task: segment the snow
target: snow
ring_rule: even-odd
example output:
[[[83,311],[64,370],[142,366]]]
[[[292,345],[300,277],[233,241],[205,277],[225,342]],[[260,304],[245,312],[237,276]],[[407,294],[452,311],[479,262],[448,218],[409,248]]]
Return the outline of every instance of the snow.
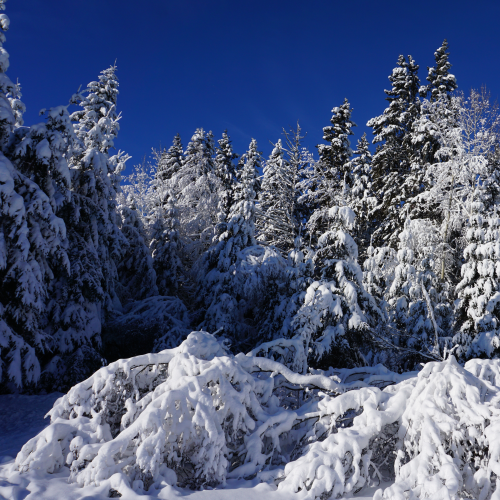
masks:
[[[53,393],[45,395],[0,395],[0,463],[16,456],[23,444],[44,429],[49,423],[49,419],[44,419],[45,416],[52,407],[56,400],[64,395],[61,393]]]

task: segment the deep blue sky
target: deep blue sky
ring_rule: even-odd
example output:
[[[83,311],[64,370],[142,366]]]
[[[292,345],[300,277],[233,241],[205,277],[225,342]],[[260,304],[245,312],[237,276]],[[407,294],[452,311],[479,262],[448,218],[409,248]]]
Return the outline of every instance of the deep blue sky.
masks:
[[[8,0],[6,13],[12,21],[5,46],[10,55],[11,65],[8,73],[12,81],[19,77],[27,110],[24,121],[28,125],[40,120],[39,109],[66,103],[80,85],[84,86],[117,59],[120,93],[118,107],[123,116],[116,146],[132,155],[129,165],[137,163],[154,147],[170,144],[176,132],[180,132],[185,147],[196,127],[212,130],[217,140],[226,127],[239,154],[245,150],[251,138],[255,137],[266,157],[271,151],[269,140],[276,141],[280,137],[281,129],[300,121],[303,130],[308,132],[307,146],[313,149],[321,140],[323,127],[329,124],[332,108],[348,97],[354,109],[353,119],[358,125],[356,137],[369,130],[365,125],[368,119],[381,113],[385,107],[384,90],[389,84],[387,79],[400,54],[411,54],[420,66],[420,81],[425,81],[428,66],[434,63],[433,53],[445,37],[450,43],[450,60],[460,88],[465,91],[485,84],[495,98],[499,96],[500,2],[492,1],[353,1],[169,0]]]

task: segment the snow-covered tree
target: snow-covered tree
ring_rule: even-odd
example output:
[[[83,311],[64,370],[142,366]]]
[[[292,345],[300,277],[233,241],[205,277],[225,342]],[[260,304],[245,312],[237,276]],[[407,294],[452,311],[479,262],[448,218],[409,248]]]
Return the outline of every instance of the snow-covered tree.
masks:
[[[0,371],[0,380],[5,383],[11,381],[20,389],[38,383],[41,373],[41,357],[54,348],[54,339],[43,330],[49,294],[48,286],[56,270],[69,272],[69,263],[64,244],[66,233],[63,221],[55,215],[50,199],[34,182],[20,173],[4,155],[0,152]]]
[[[293,319],[293,328],[296,335],[303,339],[307,353],[311,348],[312,354],[312,363],[322,366],[355,366],[365,363],[363,352],[368,353],[370,341],[370,329],[383,319],[373,297],[365,291],[362,281],[363,276],[357,260],[357,246],[349,232],[354,222],[355,215],[351,208],[334,206],[329,211],[331,228],[319,238],[317,249],[313,259],[316,280],[307,289],[303,304]]]
[[[5,73],[8,66],[8,54],[1,46],[0,53],[0,179],[0,380],[7,388],[11,382],[20,389],[32,388],[39,381],[43,362],[56,345],[53,337],[45,329],[47,321],[47,310],[53,277],[69,270],[65,227],[63,221],[56,215],[56,211],[69,197],[68,192],[70,175],[65,156],[71,153],[75,138],[66,107],[51,108],[47,113],[47,122],[29,128],[21,126],[24,106],[19,99],[18,88],[11,83]],[[8,19],[3,13],[0,17],[2,30],[8,29]],[[5,41],[3,32],[0,36],[0,45]],[[5,8],[4,2],[0,2],[0,10]]]
[[[242,156],[243,166],[238,172],[238,180],[234,192],[234,201],[229,214],[226,231],[222,233],[217,244],[207,252],[200,274],[200,290],[198,294],[198,300],[206,309],[205,317],[201,326],[208,331],[214,332],[222,328],[225,334],[230,338],[240,340],[248,331],[248,326],[243,325],[244,300],[238,292],[236,284],[237,277],[234,270],[240,256],[240,252],[246,248],[256,245],[255,232],[255,210],[256,194],[258,183],[258,169],[260,165],[260,153],[257,148],[257,142],[252,139],[248,151]]]
[[[349,165],[350,173],[352,181],[350,188],[346,194],[347,204],[352,209],[356,215],[356,223],[353,231],[353,235],[360,251],[360,257],[363,258],[371,240],[371,230],[369,217],[369,213],[376,200],[372,188],[372,183],[371,168],[372,156],[369,148],[369,144],[365,133],[359,140],[357,144],[357,148],[354,152],[354,156]]]
[[[464,252],[465,261],[461,270],[462,279],[455,289],[459,302],[456,312],[456,321],[458,332],[453,339],[454,343],[458,345],[457,354],[461,359],[469,359],[473,357],[492,357],[498,350],[500,346],[500,293],[499,289],[500,269],[500,234],[499,229],[500,221],[496,214],[486,221],[484,215],[484,205],[480,202],[472,202],[473,213],[466,234],[466,246]]]
[[[148,247],[145,229],[139,218],[134,206],[133,201],[128,205],[120,205],[119,210],[121,217],[121,223],[120,228],[123,235],[126,240],[127,246],[123,250],[121,259],[117,267],[118,278],[120,283],[117,291],[122,303],[132,300],[140,300],[159,294],[156,282],[157,277],[153,265],[153,261]]]
[[[116,66],[112,66],[99,75],[99,82],[91,82],[86,90],[74,98],[83,108],[70,116],[75,122],[76,134],[80,141],[80,148],[75,147],[69,159],[71,178],[71,196],[69,201],[60,207],[58,214],[64,221],[66,227],[70,265],[67,273],[60,273],[51,284],[51,299],[48,310],[49,320],[47,328],[54,340],[53,358],[45,370],[46,383],[54,388],[64,388],[89,375],[101,363],[99,354],[101,325],[107,314],[121,305],[114,289],[118,278],[116,268],[127,242],[117,225],[116,208],[116,190],[127,156],[120,152],[110,158],[109,151],[118,132],[118,117],[116,107],[118,81],[115,76]],[[74,356],[80,360],[75,364]]]
[[[433,102],[438,100],[443,96],[449,97],[452,92],[457,89],[457,85],[455,76],[449,72],[452,66],[449,62],[448,41],[445,39],[440,47],[436,51],[434,54],[435,60],[435,66],[428,68],[428,75],[426,79],[429,83],[420,88],[420,93],[422,97],[427,97]]]
[[[284,152],[281,139],[274,146],[273,150],[263,169],[263,178],[259,195],[258,222],[259,239],[278,248],[286,253],[293,248],[295,238],[298,234],[299,225],[294,216],[296,196],[295,192],[297,188],[298,172],[294,171],[292,165],[284,157]]]
[[[179,280],[182,270],[182,263],[180,257],[182,247],[179,235],[179,227],[178,210],[175,204],[175,196],[166,194],[164,200],[161,211],[152,223],[150,248],[152,253],[153,263],[156,274],[156,281],[160,295],[177,295],[179,284]]]
[[[160,151],[153,150],[153,155],[156,161],[156,169],[155,178],[158,182],[163,184],[177,174],[181,168],[183,161],[183,149],[180,135],[177,133],[173,140],[172,146],[168,150],[164,149]]]
[[[210,245],[216,231],[218,208],[218,195],[220,187],[220,181],[214,172],[214,151],[213,136],[211,132],[207,133],[202,129],[197,129],[186,149],[184,160],[180,169],[169,181],[169,186],[177,197],[177,206],[179,210],[180,231],[186,250],[184,254],[189,262],[187,262],[189,267],[195,262]]]
[[[236,169],[234,162],[239,156],[233,150],[230,138],[226,130],[223,134],[222,138],[218,140],[218,146],[216,152],[214,173],[220,180],[220,190],[218,194],[219,201],[218,208],[218,221],[222,224],[221,231],[227,221],[229,213],[234,202],[234,192],[236,180]]]
[[[344,196],[345,188],[352,186],[352,181],[348,167],[349,160],[352,154],[350,146],[349,136],[353,134],[352,129],[356,124],[350,120],[352,111],[349,101],[345,99],[342,105],[332,109],[331,125],[323,129],[323,138],[328,144],[318,145],[319,161],[314,164],[314,171],[310,180],[310,191],[311,203],[314,207],[314,212],[308,222],[308,230],[311,238],[314,242],[328,229],[329,223],[328,211],[331,207],[345,203]]]
[[[401,231],[405,218],[400,216],[400,211],[407,199],[416,195],[415,190],[419,191],[418,175],[408,184],[408,178],[411,172],[411,162],[413,154],[413,145],[411,139],[411,132],[413,123],[418,117],[420,113],[418,67],[410,55],[407,62],[402,54],[398,60],[397,66],[389,77],[392,86],[390,90],[385,90],[389,106],[384,110],[383,114],[368,121],[367,125],[373,128],[374,137],[373,142],[380,143],[373,157],[372,164],[373,192],[376,193],[377,203],[371,211],[370,216],[373,226],[373,235],[375,246],[396,246],[397,236]]]

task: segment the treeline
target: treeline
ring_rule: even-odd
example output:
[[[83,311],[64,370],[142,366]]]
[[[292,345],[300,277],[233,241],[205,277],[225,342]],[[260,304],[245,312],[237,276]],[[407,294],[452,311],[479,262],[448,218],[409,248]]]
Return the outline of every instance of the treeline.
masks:
[[[421,85],[415,60],[400,56],[385,93],[388,106],[381,115],[369,121],[377,147],[373,156],[365,134],[352,152],[349,139],[354,125],[348,100],[334,108],[316,157],[303,147],[301,127],[284,131],[268,159],[263,159],[255,139],[241,156],[234,152],[227,131],[216,142],[212,133],[198,128],[185,149],[178,134],[169,149],[154,150],[151,161],[139,165],[122,186],[120,177],[128,157],[124,152],[111,153],[118,130],[116,66],[109,68],[69,101],[79,109],[70,114],[66,105],[46,110],[44,123],[24,126],[20,88],[7,78],[8,58],[4,50],[0,66],[0,391],[66,389],[110,360],[178,345],[192,329],[202,329],[223,338],[236,353],[257,348],[294,369],[361,366],[382,363],[394,370],[414,369],[421,362],[445,358],[451,351],[460,359],[496,356],[499,345],[500,218],[495,214],[500,192],[497,167],[499,162],[498,111],[485,90],[465,96],[457,92],[445,41],[435,54],[435,65],[429,69],[425,85]]]

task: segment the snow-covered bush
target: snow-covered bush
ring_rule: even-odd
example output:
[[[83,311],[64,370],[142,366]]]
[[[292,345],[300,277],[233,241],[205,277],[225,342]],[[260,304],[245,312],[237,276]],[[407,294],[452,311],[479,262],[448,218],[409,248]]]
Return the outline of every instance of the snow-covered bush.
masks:
[[[396,478],[394,485],[376,493],[375,499],[490,499],[500,467],[500,442],[497,438],[500,422],[500,360],[471,360],[462,368],[453,357],[443,362],[428,363],[420,373],[395,374],[382,366],[311,372],[304,376],[275,361],[261,356],[273,349],[292,349],[292,341],[276,341],[247,354],[230,355],[214,336],[205,332],[192,332],[179,347],[115,362],[103,368],[59,399],[50,412],[51,425],[24,445],[11,469],[22,472],[37,470],[52,473],[67,467],[70,482],[85,486],[111,487],[119,483],[140,493],[160,490],[168,485],[195,488],[224,484],[228,478],[255,478],[278,485],[278,491],[299,499],[335,498]]]
[[[360,380],[340,385],[338,377],[319,374],[299,375],[277,362],[265,358],[244,355],[230,356],[211,334],[194,331],[178,348],[118,361],[100,369],[90,378],[72,388],[69,393],[57,401],[50,413],[52,424],[24,446],[16,459],[16,468],[21,471],[38,470],[51,473],[67,466],[70,470],[70,481],[83,485],[99,485],[118,473],[136,490],[161,488],[167,484],[195,487],[224,483],[227,477],[251,477],[265,470],[270,472],[261,478],[283,477],[283,466],[301,455],[308,442],[322,440],[331,433],[343,432],[343,425],[370,400],[386,400],[390,396]],[[347,389],[365,386],[362,392],[350,392],[336,398],[332,397]],[[290,476],[283,483],[285,489],[296,483]],[[338,478],[343,487],[350,474]],[[303,470],[299,460],[291,469]],[[365,469],[368,474],[368,463],[365,457]],[[355,479],[352,484],[362,484]]]
[[[500,360],[470,360],[463,369],[454,358],[450,357],[449,361],[438,363],[428,363],[420,373],[401,419],[397,456],[395,461],[396,483],[384,491],[378,491],[373,499],[380,500],[385,499],[398,500],[403,498],[414,499],[420,498],[440,500],[466,498],[481,500],[500,497],[500,489],[496,488],[496,478],[500,471],[500,441],[498,437],[500,418]]]

